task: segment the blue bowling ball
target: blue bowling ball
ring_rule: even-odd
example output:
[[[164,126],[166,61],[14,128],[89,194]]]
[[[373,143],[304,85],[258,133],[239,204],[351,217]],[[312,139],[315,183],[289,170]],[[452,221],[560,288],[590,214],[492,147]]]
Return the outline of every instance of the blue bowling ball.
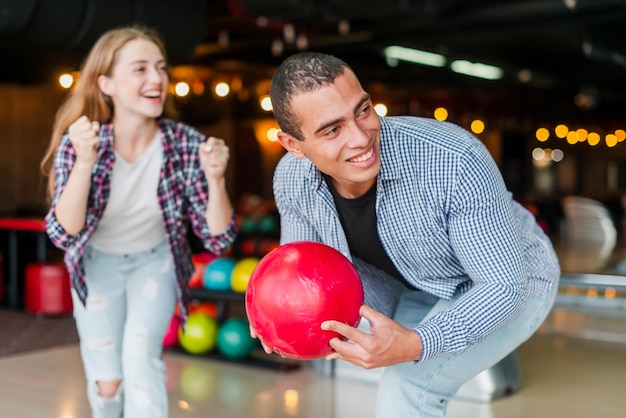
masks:
[[[223,322],[220,326],[217,339],[217,347],[221,354],[226,357],[232,359],[241,359],[249,356],[258,345],[258,341],[250,336],[250,329],[248,321],[244,318],[234,317]]]
[[[236,260],[229,257],[220,257],[215,259],[206,265],[203,276],[203,284],[206,289],[218,291],[226,291],[231,290],[231,278],[232,272],[236,264]]]
[[[260,219],[258,223],[258,227],[261,232],[266,233],[275,233],[278,227],[278,224],[274,216],[268,215]]]

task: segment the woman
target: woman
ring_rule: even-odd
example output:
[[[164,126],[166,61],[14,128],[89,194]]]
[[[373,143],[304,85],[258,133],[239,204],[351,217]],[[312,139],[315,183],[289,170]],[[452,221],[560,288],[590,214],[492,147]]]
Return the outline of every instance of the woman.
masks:
[[[54,244],[65,251],[65,262],[71,277],[75,319],[80,339],[81,354],[87,378],[87,393],[94,417],[167,417],[168,410],[162,349],[162,340],[177,302],[182,320],[187,318],[187,281],[194,272],[187,230],[189,224],[210,252],[221,255],[232,245],[236,232],[234,212],[226,190],[224,177],[230,152],[222,139],[204,136],[194,128],[163,116],[169,80],[164,46],[158,35],[149,29],[135,26],[110,30],[97,41],[84,61],[79,83],[57,113],[50,145],[41,167],[49,174],[50,209],[46,217],[47,232]]]

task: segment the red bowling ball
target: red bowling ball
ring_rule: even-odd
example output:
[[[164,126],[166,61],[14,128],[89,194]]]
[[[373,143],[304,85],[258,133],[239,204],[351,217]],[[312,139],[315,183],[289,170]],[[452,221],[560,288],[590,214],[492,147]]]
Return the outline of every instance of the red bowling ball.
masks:
[[[334,332],[322,330],[320,324],[326,320],[336,320],[356,327],[360,321],[359,310],[364,301],[363,287],[359,276],[353,265],[343,254],[329,246],[315,242],[301,241],[286,244],[274,249],[262,258],[251,275],[245,297],[246,312],[252,328],[263,342],[283,357],[300,360],[309,360],[322,357],[333,352],[328,343],[333,337],[342,337]]]

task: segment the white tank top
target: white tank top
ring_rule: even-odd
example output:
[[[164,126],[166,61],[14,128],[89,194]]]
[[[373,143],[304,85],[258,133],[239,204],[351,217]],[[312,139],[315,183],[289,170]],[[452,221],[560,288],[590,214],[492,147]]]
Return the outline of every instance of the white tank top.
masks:
[[[110,193],[107,205],[98,226],[89,241],[90,245],[103,252],[119,254],[130,254],[150,249],[156,246],[166,238],[166,234],[163,224],[163,220],[157,197],[157,190],[160,174],[163,150],[161,135],[159,132],[156,138],[144,153],[133,163],[126,162],[118,153],[111,174]]]

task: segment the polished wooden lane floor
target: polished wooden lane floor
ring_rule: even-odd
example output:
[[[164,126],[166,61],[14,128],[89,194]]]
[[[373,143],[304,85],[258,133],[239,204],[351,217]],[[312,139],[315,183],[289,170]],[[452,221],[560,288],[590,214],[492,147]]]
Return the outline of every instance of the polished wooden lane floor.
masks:
[[[611,418],[626,417],[626,315],[619,313],[586,312],[569,307],[555,309],[539,332],[517,351],[523,371],[523,387],[515,394],[486,403],[471,402],[455,399],[450,404],[448,418]],[[266,418],[296,417],[321,418],[373,418],[376,385],[367,381],[324,376],[307,366],[294,371],[278,371],[266,368],[250,367],[167,352],[166,357],[171,418],[227,417]],[[85,396],[83,372],[77,345],[69,345],[21,354],[0,357],[0,418],[86,418],[90,416]]]

